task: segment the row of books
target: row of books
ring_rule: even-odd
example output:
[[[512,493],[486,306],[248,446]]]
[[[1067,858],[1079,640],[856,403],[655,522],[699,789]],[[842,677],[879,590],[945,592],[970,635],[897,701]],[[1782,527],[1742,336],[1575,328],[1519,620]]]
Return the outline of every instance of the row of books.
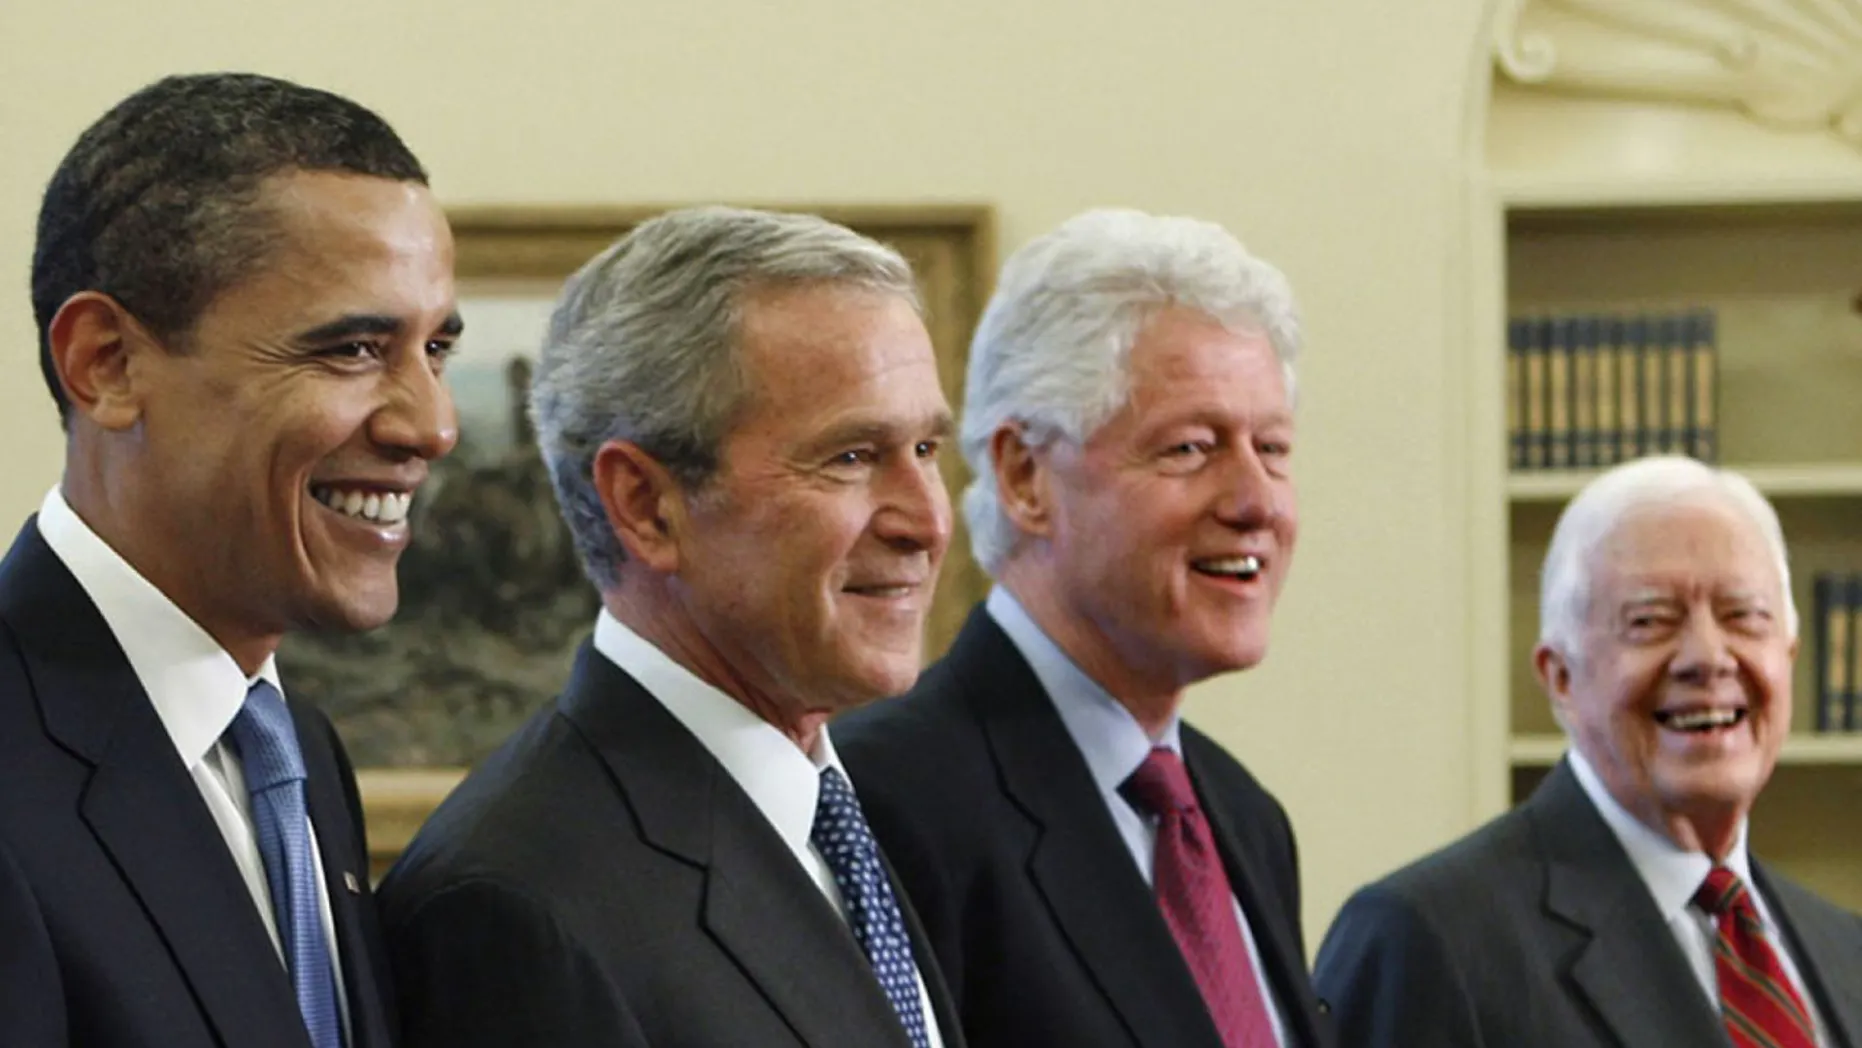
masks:
[[[1607,466],[1649,454],[1677,453],[1713,462],[1717,455],[1717,323],[1712,310],[1692,309],[1674,313],[1621,315],[1604,314],[1516,316],[1508,321],[1507,412],[1512,470],[1575,469]]]
[[[1862,626],[1862,573],[1822,573],[1813,576],[1813,602],[1814,664],[1817,668],[1817,732],[1862,732],[1862,643],[1858,631]]]

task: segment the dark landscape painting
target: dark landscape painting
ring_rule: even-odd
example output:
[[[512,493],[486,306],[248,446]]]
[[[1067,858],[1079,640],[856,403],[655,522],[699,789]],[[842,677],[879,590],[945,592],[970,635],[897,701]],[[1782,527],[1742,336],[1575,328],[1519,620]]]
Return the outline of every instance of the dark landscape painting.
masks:
[[[411,511],[412,544],[400,562],[400,610],[391,625],[365,635],[293,635],[278,653],[282,678],[292,696],[316,702],[331,716],[359,768],[461,768],[475,763],[560,690],[577,647],[592,629],[599,600],[579,568],[524,411],[530,370],[562,279],[653,211],[649,209],[497,210],[453,213],[464,335],[447,375],[460,415],[461,443],[416,495]],[[957,404],[966,350],[993,271],[992,222],[986,207],[934,206],[921,208],[812,209],[898,247],[917,271],[946,396]],[[986,585],[959,525],[944,566],[928,632],[928,652],[941,653]],[[954,500],[966,478],[954,446],[941,462]]]

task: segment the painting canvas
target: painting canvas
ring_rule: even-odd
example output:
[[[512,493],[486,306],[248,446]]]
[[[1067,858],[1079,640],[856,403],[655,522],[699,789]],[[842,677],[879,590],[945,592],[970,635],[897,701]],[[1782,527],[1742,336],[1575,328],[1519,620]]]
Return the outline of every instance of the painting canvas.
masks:
[[[397,849],[457,777],[554,696],[566,678],[575,649],[592,629],[599,598],[580,570],[524,410],[530,371],[562,279],[655,210],[632,210],[465,210],[451,215],[458,246],[459,298],[466,331],[447,375],[460,414],[461,444],[435,466],[412,506],[413,542],[400,563],[401,606],[393,623],[365,635],[293,635],[279,652],[281,675],[294,696],[316,702],[331,716],[360,770],[378,857]],[[808,208],[899,248],[917,272],[946,395],[958,406],[968,342],[993,276],[992,222],[986,207]],[[942,653],[985,586],[958,523],[928,628],[928,658]],[[953,447],[942,459],[953,506],[967,476]]]

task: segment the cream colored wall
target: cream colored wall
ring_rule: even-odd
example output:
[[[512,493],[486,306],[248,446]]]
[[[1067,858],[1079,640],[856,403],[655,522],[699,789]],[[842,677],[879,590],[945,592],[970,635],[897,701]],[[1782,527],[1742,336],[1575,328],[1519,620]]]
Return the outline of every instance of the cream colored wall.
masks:
[[[77,131],[130,89],[169,71],[248,67],[349,93],[384,112],[429,164],[446,203],[983,200],[997,205],[1004,251],[1087,205],[1123,204],[1219,219],[1291,274],[1309,322],[1300,443],[1304,536],[1267,666],[1196,690],[1190,715],[1232,747],[1286,801],[1301,834],[1308,934],[1315,941],[1351,887],[1467,828],[1475,812],[1464,602],[1466,408],[1457,365],[1466,313],[1450,276],[1460,264],[1465,91],[1472,82],[1480,0],[1150,0],[1146,3],[968,0],[923,3],[727,0],[687,3],[326,0],[318,5],[221,0],[168,4],[6,0],[0,13],[0,364],[14,379],[0,385],[0,519],[19,520],[56,476],[61,445],[36,370],[26,283],[36,194]]]

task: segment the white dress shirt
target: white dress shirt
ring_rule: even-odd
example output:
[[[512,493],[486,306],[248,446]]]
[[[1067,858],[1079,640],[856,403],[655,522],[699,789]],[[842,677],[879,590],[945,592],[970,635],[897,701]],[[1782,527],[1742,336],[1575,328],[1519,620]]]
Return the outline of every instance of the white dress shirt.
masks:
[[[1134,807],[1119,790],[1140,766],[1153,748],[1163,745],[1181,758],[1180,721],[1174,714],[1159,738],[1152,739],[1127,709],[1081,669],[1046,634],[1005,587],[996,586],[988,596],[985,608],[1028,662],[1084,758],[1106,806],[1146,884],[1152,884],[1157,818]],[[1269,984],[1256,939],[1243,909],[1231,893],[1234,915],[1240,927],[1262,999],[1267,1003],[1277,1044],[1289,1043],[1282,1010]]]
[[[269,657],[254,678],[248,679],[234,660],[212,637],[81,521],[55,487],[42,502],[37,524],[43,538],[88,595],[116,639],[226,843],[281,961],[285,964],[267,876],[258,847],[240,761],[223,737],[243,706],[250,685],[260,678],[279,688],[275,664]],[[347,1034],[349,1022],[345,985],[315,828],[307,827],[326,944],[333,965],[340,1017]]]
[[[1701,852],[1686,851],[1633,816],[1616,801],[1580,752],[1573,746],[1566,755],[1579,784],[1628,855],[1716,1012],[1721,1004],[1712,951],[1718,935],[1713,919],[1690,902],[1713,868],[1713,860]],[[1724,863],[1744,884],[1755,905],[1767,939],[1796,992],[1811,1014],[1818,1046],[1831,1044],[1825,1025],[1752,874],[1747,846],[1747,824],[1742,821],[1733,847]]]
[[[764,816],[842,919],[847,920],[844,901],[827,862],[810,841],[823,769],[831,767],[847,776],[824,726],[818,735],[814,753],[804,753],[795,742],[738,702],[694,674],[603,609],[598,617],[593,636],[594,649],[628,674],[650,694],[714,756]],[[916,979],[920,1005],[933,1048],[943,1048],[937,1021],[921,974]]]

